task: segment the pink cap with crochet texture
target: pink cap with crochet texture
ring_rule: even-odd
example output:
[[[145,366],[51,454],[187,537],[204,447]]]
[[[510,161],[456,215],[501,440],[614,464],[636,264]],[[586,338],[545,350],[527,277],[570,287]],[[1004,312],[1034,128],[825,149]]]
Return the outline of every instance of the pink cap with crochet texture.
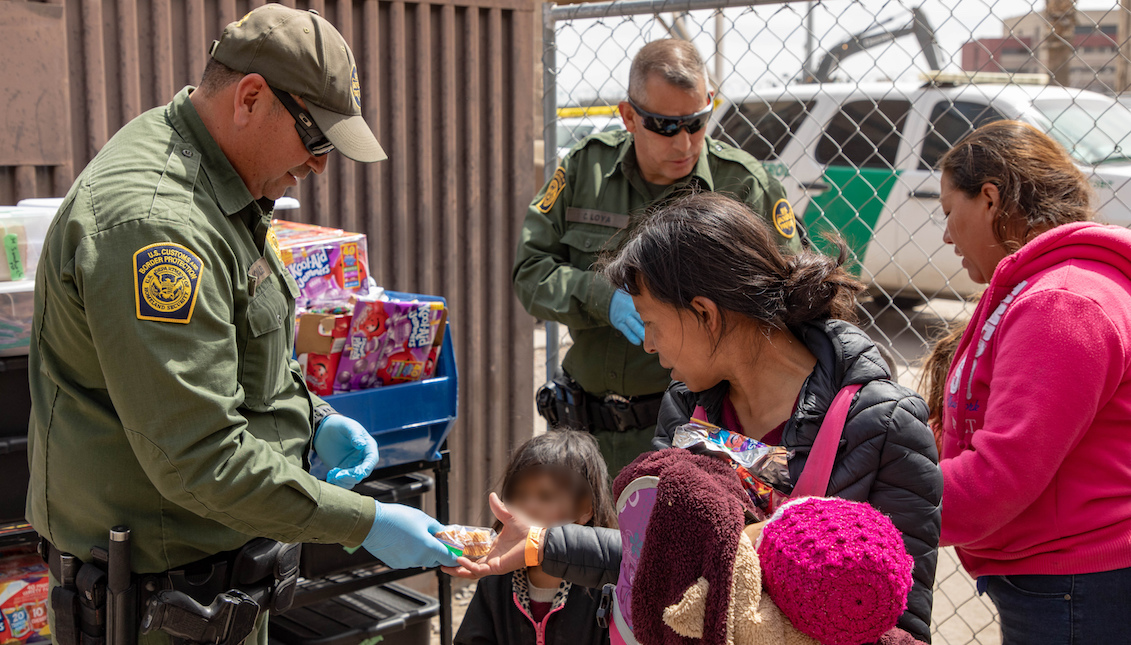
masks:
[[[758,547],[765,586],[774,602],[798,630],[825,645],[858,645],[875,642],[894,626],[906,607],[908,593],[912,585],[913,560],[907,553],[900,533],[888,518],[868,504],[839,499],[809,497],[784,505],[765,526]]]

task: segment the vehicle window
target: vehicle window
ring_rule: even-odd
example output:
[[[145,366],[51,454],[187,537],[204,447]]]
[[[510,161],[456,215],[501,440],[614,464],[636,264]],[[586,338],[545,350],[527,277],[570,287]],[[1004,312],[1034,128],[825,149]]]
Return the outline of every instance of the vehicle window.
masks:
[[[890,168],[895,166],[901,134],[911,104],[904,100],[862,100],[845,104],[829,123],[817,147],[816,156],[819,163],[834,165],[846,165],[861,168],[869,167]]]
[[[594,125],[588,122],[576,123],[559,123],[557,126],[557,144],[558,148],[571,148],[587,136],[593,133],[594,129]]]
[[[1124,105],[1111,99],[1105,97],[1089,100],[1039,99],[1033,103],[1037,111],[1035,120],[1056,140],[1064,146],[1072,157],[1085,164],[1092,165],[1114,162],[1124,163],[1131,160],[1131,111]]]
[[[923,170],[935,168],[941,156],[968,134],[981,125],[1006,118],[999,112],[986,104],[964,101],[941,101],[933,107],[927,132],[921,149],[919,168]]]
[[[770,103],[751,101],[729,109],[729,113],[721,122],[722,134],[735,145],[761,161],[779,157],[807,117],[814,102],[784,101]]]

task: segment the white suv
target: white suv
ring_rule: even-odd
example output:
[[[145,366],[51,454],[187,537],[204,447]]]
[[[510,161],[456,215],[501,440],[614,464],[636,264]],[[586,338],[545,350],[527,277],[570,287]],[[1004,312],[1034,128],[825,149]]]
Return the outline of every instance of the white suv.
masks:
[[[860,276],[895,301],[940,297],[967,297],[981,289],[969,280],[957,256],[941,242],[945,223],[937,202],[941,174],[934,168],[941,155],[976,126],[998,119],[1017,119],[1036,125],[1064,145],[1094,185],[1100,220],[1131,226],[1131,110],[1110,97],[1093,92],[1041,85],[942,83],[938,79],[924,84],[813,84],[763,90],[739,104],[724,103],[713,118],[712,135],[741,147],[762,161],[770,173],[779,178],[818,247],[823,232],[834,228],[844,236],[860,262]]]

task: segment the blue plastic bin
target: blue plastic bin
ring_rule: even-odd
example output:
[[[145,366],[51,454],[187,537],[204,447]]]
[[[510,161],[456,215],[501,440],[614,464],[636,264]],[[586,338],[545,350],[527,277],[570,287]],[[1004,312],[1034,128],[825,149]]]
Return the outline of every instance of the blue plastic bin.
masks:
[[[437,461],[441,459],[440,450],[456,419],[458,408],[458,373],[449,324],[446,332],[435,376],[426,380],[322,397],[340,413],[358,421],[376,438],[380,452],[380,460],[376,468],[380,469],[418,461]],[[396,299],[446,302],[442,297],[394,292],[387,292],[390,297]]]

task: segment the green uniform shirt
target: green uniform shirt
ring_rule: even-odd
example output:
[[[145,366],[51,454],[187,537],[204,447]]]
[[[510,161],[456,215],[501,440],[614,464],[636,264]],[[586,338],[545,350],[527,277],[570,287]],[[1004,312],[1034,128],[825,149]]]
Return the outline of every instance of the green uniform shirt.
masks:
[[[323,403],[309,393],[292,355],[296,285],[267,241],[272,202],[253,198],[201,121],[184,88],[168,106],[146,112],[117,132],[75,181],[48,233],[36,278],[35,311],[30,356],[30,383],[33,407],[29,431],[30,484],[26,514],[33,526],[59,549],[86,558],[92,545],[106,546],[109,528],[122,523],[132,529],[134,571],[158,572],[239,547],[258,535],[286,542],[362,543],[375,517],[373,500],[315,479],[303,468],[312,437],[313,407]],[[254,289],[248,272],[261,276]]]
[[[664,392],[671,378],[658,359],[631,343],[610,324],[608,314],[614,287],[591,269],[602,250],[614,250],[624,241],[631,217],[643,214],[647,208],[693,186],[730,195],[744,202],[774,225],[783,246],[795,251],[801,249],[800,232],[783,189],[750,154],[707,137],[693,172],[653,199],[651,189],[637,170],[632,135],[623,130],[596,134],[580,142],[562,162],[553,179],[540,191],[527,211],[513,272],[515,291],[529,314],[568,325],[574,342],[562,365],[586,392],[600,396],[611,393],[627,396],[641,396]]]

